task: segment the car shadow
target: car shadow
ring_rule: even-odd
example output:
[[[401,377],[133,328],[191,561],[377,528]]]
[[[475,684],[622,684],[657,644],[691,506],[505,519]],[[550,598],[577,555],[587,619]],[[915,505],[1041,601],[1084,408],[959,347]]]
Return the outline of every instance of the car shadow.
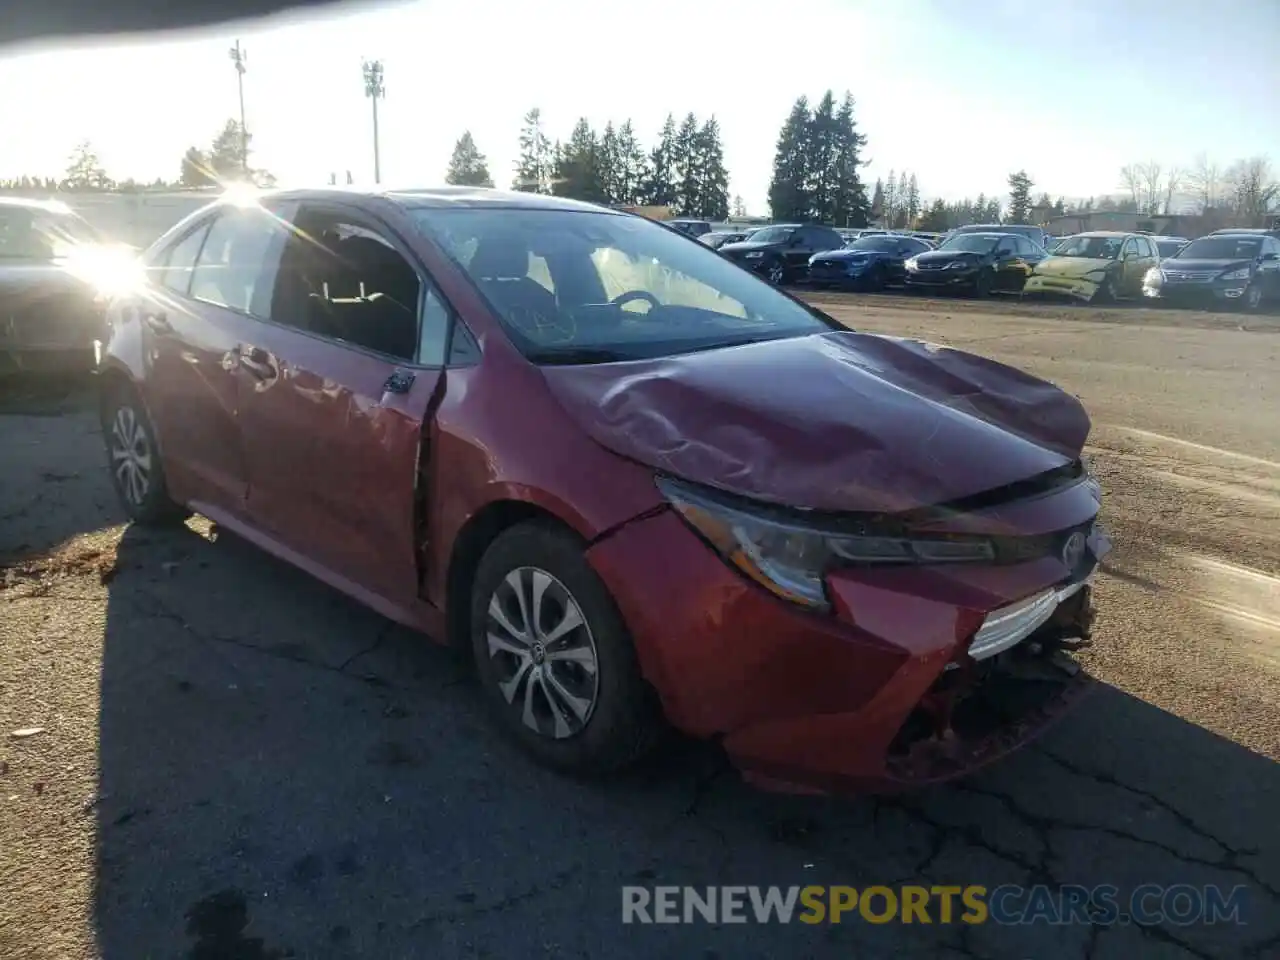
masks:
[[[101,957],[248,960],[276,957],[653,957],[903,956],[1084,957],[1104,938],[1117,952],[1183,944],[1202,956],[1230,956],[1278,933],[1265,917],[1280,916],[1280,855],[1274,812],[1280,808],[1280,770],[1275,763],[1108,686],[1102,687],[1039,744],[961,784],[890,798],[807,798],[762,794],[743,785],[714,747],[676,740],[638,770],[603,782],[560,777],[533,764],[489,726],[469,670],[454,654],[388,622],[231,536],[195,521],[168,532],[127,527],[116,551],[116,575],[110,582],[101,670],[94,919]],[[622,885],[912,884],[1242,884],[1250,889],[1250,926],[1118,928],[941,924],[682,924],[622,926]]]

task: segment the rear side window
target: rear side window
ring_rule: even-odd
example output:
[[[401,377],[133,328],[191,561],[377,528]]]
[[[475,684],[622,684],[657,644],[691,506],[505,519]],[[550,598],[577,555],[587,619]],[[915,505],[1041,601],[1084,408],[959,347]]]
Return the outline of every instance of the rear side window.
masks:
[[[207,220],[188,233],[167,251],[167,255],[161,258],[162,264],[159,279],[161,285],[174,292],[186,296],[190,288],[192,273],[209,227]]]
[[[264,294],[268,301],[281,248],[288,231],[276,218],[262,209],[251,208],[242,210],[229,210],[219,215],[210,228],[192,275],[190,294],[192,298],[248,314],[265,315],[265,308],[254,309],[263,299]]]

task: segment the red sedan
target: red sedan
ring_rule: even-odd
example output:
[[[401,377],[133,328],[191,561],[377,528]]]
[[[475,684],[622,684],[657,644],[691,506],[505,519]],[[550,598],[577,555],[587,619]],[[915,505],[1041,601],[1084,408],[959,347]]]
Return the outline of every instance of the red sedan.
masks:
[[[462,188],[400,192],[297,191],[213,205],[177,225],[146,253],[147,284],[114,303],[100,365],[103,425],[113,482],[136,522],[180,521],[195,511],[435,640],[469,646],[497,722],[540,760],[565,770],[609,771],[639,757],[665,722],[696,736],[716,739],[755,782],[796,789],[882,789],[957,776],[1024,743],[1073,700],[1087,681],[1068,652],[1090,633],[1090,576],[1110,544],[1096,524],[1101,493],[1079,456],[1091,425],[1079,402],[1047,383],[977,356],[920,342],[854,332],[671,229],[632,215],[541,196]]]

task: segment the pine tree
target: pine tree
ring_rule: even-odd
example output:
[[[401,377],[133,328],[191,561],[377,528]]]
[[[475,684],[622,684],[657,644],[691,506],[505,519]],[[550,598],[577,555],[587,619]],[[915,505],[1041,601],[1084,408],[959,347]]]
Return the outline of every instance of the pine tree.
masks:
[[[697,133],[696,142],[699,176],[699,205],[698,216],[715,221],[724,221],[729,215],[728,173],[725,166],[718,122],[714,116],[706,121]]]
[[[64,182],[66,188],[79,190],[108,190],[113,185],[89,141],[85,140],[78,144],[70,157]]]
[[[935,199],[928,209],[923,215],[920,221],[920,229],[929,232],[945,232],[949,227],[949,218],[947,206],[941,199]]]
[[[806,191],[809,197],[809,218],[824,222],[833,222],[836,187],[835,181],[836,167],[835,161],[837,136],[834,97],[831,90],[827,90],[814,110],[807,126],[805,142]]]
[[[921,212],[921,201],[917,178],[913,171],[908,180],[903,202],[903,208],[905,216],[905,226],[909,227],[915,223]]]
[[[488,170],[486,158],[480,152],[470,132],[466,131],[456,142],[445,178],[446,184],[491,187],[493,183]]]
[[[1007,179],[1010,190],[1009,220],[1013,223],[1026,223],[1030,212],[1030,191],[1034,184],[1024,169],[1010,175]]]
[[[525,115],[519,141],[520,150],[512,189],[520,191],[546,194],[551,192],[551,180],[553,176],[553,164],[552,147],[543,129],[540,109],[535,107]]]
[[[787,119],[782,126],[777,143],[772,177],[769,190],[769,203],[773,219],[781,221],[808,220],[812,204],[808,190],[807,149],[808,130],[812,116],[806,97],[802,96],[795,101]]]
[[[658,206],[676,206],[678,193],[675,178],[676,127],[673,115],[669,114],[662,128],[658,143],[650,155],[648,186],[645,192],[647,203]]]
[[[613,123],[609,120],[600,139],[598,155],[598,174],[601,190],[606,202],[610,204],[621,203],[621,178],[623,162],[618,139]]]
[[[182,186],[194,188],[213,186],[216,182],[212,176],[209,156],[202,150],[193,146],[187,150],[181,161],[179,182]]]
[[[735,194],[732,201],[731,211],[734,218],[746,218],[748,213],[745,202],[741,196]]]
[[[676,188],[676,207],[678,212],[687,216],[701,216],[700,210],[702,205],[700,164],[697,121],[694,113],[688,113],[680,125],[674,142],[673,165],[673,182]]]
[[[600,179],[599,154],[599,142],[594,132],[585,118],[581,118],[575,126],[569,140],[561,149],[557,165],[554,192],[558,195],[595,203],[605,203],[606,199]]]
[[[885,213],[885,187],[882,179],[878,178],[875,185],[870,207],[870,215],[872,220],[877,223],[881,221]]]
[[[248,156],[251,151],[252,134],[243,134],[239,123],[233,119],[228,119],[219,133],[215,138],[208,152],[210,168],[218,180],[242,180],[248,170]]]
[[[859,227],[868,225],[871,213],[863,184],[859,175],[859,169],[862,165],[861,152],[866,143],[866,137],[858,133],[854,113],[854,101],[850,93],[846,92],[835,121],[834,187],[835,191],[831,221],[833,225]]]
[[[617,146],[620,165],[618,172],[618,202],[629,205],[637,205],[644,202],[648,178],[648,159],[641,144],[635,135],[631,121],[627,120],[617,131]]]
[[[899,200],[898,179],[895,171],[891,169],[885,182],[883,203],[884,213],[882,222],[886,228],[893,229],[898,212]]]

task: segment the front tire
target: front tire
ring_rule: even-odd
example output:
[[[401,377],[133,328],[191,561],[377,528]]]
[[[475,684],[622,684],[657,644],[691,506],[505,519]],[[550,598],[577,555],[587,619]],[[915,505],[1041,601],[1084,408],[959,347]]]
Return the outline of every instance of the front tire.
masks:
[[[767,279],[772,284],[780,287],[786,285],[788,278],[786,264],[781,260],[777,260],[769,265],[767,272]]]
[[[163,525],[182,522],[190,513],[170,498],[154,431],[140,398],[132,388],[121,385],[112,387],[103,408],[103,431],[111,480],[120,503],[131,520],[144,525]]]
[[[644,682],[628,631],[607,589],[586,560],[580,543],[569,533],[545,522],[531,522],[508,529],[491,544],[481,561],[471,588],[471,646],[486,701],[502,729],[542,763],[565,772],[595,774],[616,771],[636,761],[655,744],[661,723],[651,689]]]
[[[1260,283],[1254,282],[1249,285],[1240,299],[1241,306],[1246,311],[1251,313],[1258,312],[1261,308],[1263,300],[1263,291]]]

